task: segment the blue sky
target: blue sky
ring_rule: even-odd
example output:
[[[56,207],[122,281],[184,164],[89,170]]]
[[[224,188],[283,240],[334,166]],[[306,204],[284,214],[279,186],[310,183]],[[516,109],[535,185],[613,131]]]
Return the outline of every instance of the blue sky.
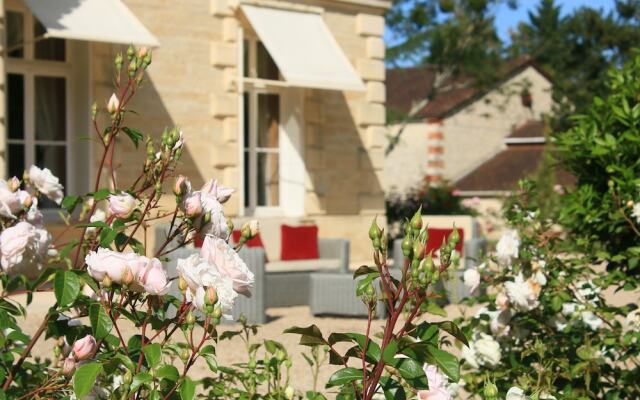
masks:
[[[496,24],[499,35],[503,40],[508,41],[509,37],[508,33],[510,28],[514,28],[519,22],[528,20],[528,11],[534,10],[539,2],[538,0],[519,0],[519,7],[515,10],[511,10],[506,4],[502,4],[496,12]],[[600,8],[607,12],[614,9],[614,0],[557,0],[556,4],[561,5],[561,12],[565,14],[569,13],[573,10],[582,6],[589,6],[592,8]]]
[[[534,10],[539,3],[539,0],[519,0],[517,10],[511,10],[506,4],[502,4],[496,11],[496,23],[499,35],[503,40],[508,41],[510,37],[508,33],[510,28],[515,28],[519,22],[528,20],[528,11]],[[561,12],[566,15],[573,10],[582,6],[589,6],[593,8],[598,8],[602,9],[606,12],[610,11],[614,9],[614,0],[556,0],[556,4],[562,5]],[[386,34],[386,39],[388,43],[392,41],[390,36]]]

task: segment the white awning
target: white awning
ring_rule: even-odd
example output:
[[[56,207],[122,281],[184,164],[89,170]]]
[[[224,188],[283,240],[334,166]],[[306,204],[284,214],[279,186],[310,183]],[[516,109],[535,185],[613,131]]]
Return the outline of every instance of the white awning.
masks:
[[[293,86],[312,88],[343,90],[364,90],[363,83],[338,44],[319,14],[247,5],[242,5],[241,9],[269,53],[274,60],[287,83]]]
[[[152,46],[158,46],[159,42],[143,25],[129,9],[119,0],[25,0],[32,12],[45,27],[47,37],[103,42]]]

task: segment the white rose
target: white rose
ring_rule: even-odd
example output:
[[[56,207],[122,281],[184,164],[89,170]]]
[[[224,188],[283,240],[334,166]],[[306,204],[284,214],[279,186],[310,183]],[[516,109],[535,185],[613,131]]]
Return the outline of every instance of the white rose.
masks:
[[[529,311],[537,308],[539,304],[536,293],[529,283],[524,280],[522,273],[521,273],[516,276],[515,281],[504,283],[505,290],[511,304],[519,311]]]
[[[496,246],[497,256],[499,262],[504,265],[510,265],[513,258],[517,258],[519,253],[519,249],[520,243],[517,231],[513,230],[508,231],[501,237]]]
[[[41,193],[59,205],[63,198],[63,186],[59,183],[59,179],[55,176],[52,173],[48,168],[41,169],[34,165],[32,165],[28,171],[30,183]]]
[[[109,212],[118,218],[125,219],[129,218],[135,209],[136,207],[136,202],[134,197],[127,193],[123,193],[119,195],[109,195]]]
[[[500,292],[496,297],[495,303],[498,309],[501,310],[506,310],[509,306],[509,299],[507,295],[503,292]]]
[[[632,215],[636,220],[637,223],[640,224],[640,202],[636,202],[633,206]]]
[[[177,264],[177,269],[178,273],[187,283],[188,289],[186,294],[188,301],[192,301],[198,309],[203,310],[205,305],[204,298],[206,286],[215,288],[218,298],[218,303],[226,317],[230,316],[237,295],[233,287],[233,281],[229,278],[222,275],[217,268],[206,260],[202,258],[197,254],[193,254],[184,259],[178,259]]]
[[[505,400],[528,400],[529,398],[530,397],[526,396],[523,390],[517,387],[511,387],[507,392]]]
[[[204,214],[209,214],[209,222],[203,225],[202,219],[204,215],[200,218],[201,222],[196,227],[200,229],[199,232],[203,235],[212,235],[226,241],[229,237],[230,232],[227,223],[226,218],[223,212],[223,205],[218,201],[214,195],[201,192],[201,202]]]
[[[249,270],[247,266],[234,249],[229,246],[224,240],[214,236],[207,236],[204,241],[200,254],[207,262],[215,266],[220,274],[224,277],[230,278],[233,282],[233,287],[235,291],[246,296],[250,296],[250,289],[253,285],[254,281],[254,274]]]
[[[496,312],[491,313],[490,326],[491,332],[497,337],[509,336],[510,328],[509,324],[511,320],[512,316],[511,310],[507,310]]]
[[[478,288],[480,284],[481,276],[476,268],[469,268],[464,271],[463,275],[463,279],[465,287],[469,290],[470,294],[474,294]]]
[[[599,329],[602,325],[603,324],[603,320],[596,316],[593,312],[589,311],[582,311],[581,316],[583,323],[587,325],[591,330],[595,331]]]
[[[28,222],[20,222],[15,225],[4,230],[0,235],[0,251],[1,255],[0,262],[4,270],[7,271],[18,269],[23,273],[41,269],[42,265],[45,261],[48,254],[51,237],[46,230],[37,228]]]
[[[23,209],[25,196],[29,196],[27,192],[20,190],[13,192],[5,180],[0,180],[0,216],[8,218],[15,218],[16,214]]]
[[[462,353],[463,357],[472,367],[477,368],[481,366],[495,366],[500,363],[501,355],[501,351],[499,343],[491,336],[480,332],[469,344],[469,347],[464,347]]]
[[[107,217],[106,213],[101,209],[97,208],[96,209],[92,215],[89,222],[91,223],[98,222],[105,222],[107,218]],[[86,231],[88,235],[92,235],[96,232],[97,228],[95,227],[88,227],[87,226]]]

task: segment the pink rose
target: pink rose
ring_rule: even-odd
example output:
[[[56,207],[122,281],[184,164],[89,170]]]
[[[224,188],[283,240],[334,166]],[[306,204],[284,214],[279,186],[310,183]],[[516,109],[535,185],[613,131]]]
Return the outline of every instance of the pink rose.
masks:
[[[451,400],[452,398],[446,389],[447,378],[438,371],[437,367],[433,365],[425,364],[423,368],[428,381],[429,390],[423,390],[418,392],[418,398],[421,400]]]
[[[195,217],[201,215],[203,211],[201,200],[200,192],[194,192],[186,197],[184,201],[184,205],[185,213],[188,217]]]
[[[214,178],[206,183],[202,188],[201,191],[207,195],[215,197],[217,201],[221,203],[225,203],[231,196],[235,190],[231,188],[220,185]]]
[[[36,228],[28,222],[20,222],[12,227],[5,229],[0,235],[1,264],[4,270],[7,270],[13,266],[22,262],[25,252],[29,251],[28,247],[35,240],[36,232]]]
[[[70,356],[65,359],[63,363],[62,370],[63,375],[67,376],[71,376],[74,372],[76,367],[76,362],[74,358]]]
[[[92,335],[88,335],[74,343],[72,348],[72,352],[76,359],[79,361],[85,360],[91,358],[95,352],[97,348],[97,344],[95,339]]]
[[[250,296],[250,290],[254,281],[254,276],[239,256],[236,251],[227,244],[225,240],[219,238],[214,236],[206,236],[201,251],[201,257],[209,263],[214,265],[222,276],[230,278],[233,282],[233,288],[238,293]]]
[[[161,262],[157,258],[149,259],[147,266],[138,274],[138,281],[144,288],[146,292],[152,295],[164,295],[169,289],[170,283],[168,280],[166,272],[163,268]]]
[[[134,197],[127,193],[124,193],[120,195],[113,195],[109,196],[109,210],[110,214],[122,219],[126,219],[130,217],[136,207],[136,203]]]
[[[100,248],[96,251],[92,251],[86,256],[85,261],[88,267],[87,271],[93,278],[100,282],[107,276],[115,283],[121,283],[130,267],[132,273],[138,272],[133,269],[138,268],[137,257],[139,257],[132,253],[125,254],[104,248]]]

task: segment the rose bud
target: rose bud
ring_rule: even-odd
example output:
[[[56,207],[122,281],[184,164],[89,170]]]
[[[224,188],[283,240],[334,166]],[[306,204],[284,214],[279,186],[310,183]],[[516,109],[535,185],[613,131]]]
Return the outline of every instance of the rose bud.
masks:
[[[107,104],[107,111],[111,114],[115,114],[117,111],[120,105],[119,100],[116,95],[117,94],[113,93],[110,98]]]
[[[92,335],[88,335],[83,338],[75,342],[72,348],[72,352],[76,359],[79,361],[85,360],[91,358],[95,352],[97,348],[97,344],[95,339]]]
[[[20,187],[20,180],[16,177],[14,176],[7,182],[10,190],[13,192],[16,192]]]
[[[63,375],[67,376],[71,376],[74,372],[76,367],[76,363],[75,359],[71,356],[70,356],[65,359],[63,363],[62,370]]]
[[[208,287],[206,288],[205,297],[205,304],[209,305],[213,305],[218,301],[218,297],[216,291],[214,287]]]
[[[128,193],[124,193],[120,195],[109,195],[109,212],[118,218],[125,219],[129,218],[135,209],[136,205],[135,198]]]
[[[174,186],[173,191],[176,196],[182,196],[186,194],[190,191],[190,185],[191,187],[189,180],[183,175],[179,175],[176,181]]]

